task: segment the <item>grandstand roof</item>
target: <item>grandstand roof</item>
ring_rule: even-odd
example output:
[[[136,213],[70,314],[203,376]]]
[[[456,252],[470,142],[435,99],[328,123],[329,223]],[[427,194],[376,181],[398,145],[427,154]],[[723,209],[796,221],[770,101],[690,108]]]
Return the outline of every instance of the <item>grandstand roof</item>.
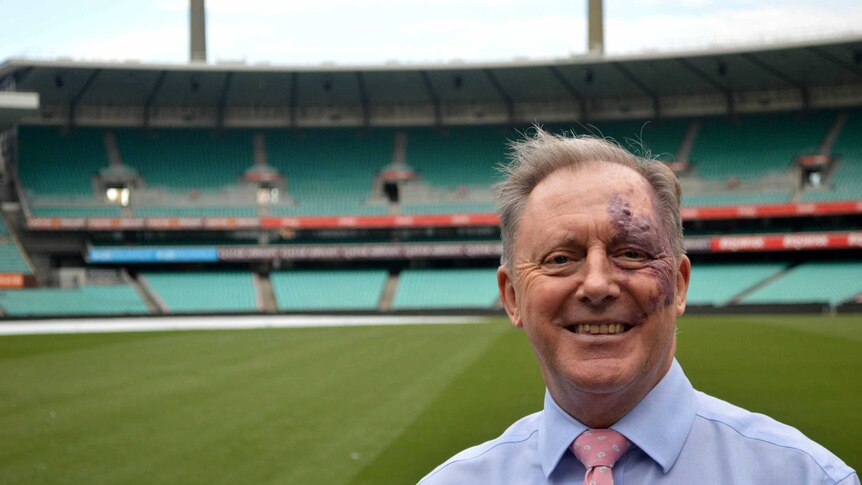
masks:
[[[670,96],[703,95],[730,96],[737,93],[789,90],[804,92],[812,88],[836,86],[862,86],[862,36],[834,40],[776,45],[751,48],[601,57],[587,55],[555,60],[460,64],[348,66],[287,66],[228,64],[147,64],[136,62],[87,62],[60,60],[11,59],[0,65],[0,85],[12,86],[16,90],[38,92],[43,106],[75,106],[214,107],[225,108],[266,106],[294,110],[309,107],[345,107],[434,106],[439,110],[448,106],[482,103],[499,105],[510,112],[519,103],[589,102],[608,99],[646,99],[655,101]]]

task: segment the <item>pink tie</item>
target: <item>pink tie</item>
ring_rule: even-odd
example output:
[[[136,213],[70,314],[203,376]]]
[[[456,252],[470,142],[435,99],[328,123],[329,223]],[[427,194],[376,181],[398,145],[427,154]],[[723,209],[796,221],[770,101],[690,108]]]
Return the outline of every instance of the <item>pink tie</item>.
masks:
[[[576,438],[571,447],[574,454],[587,468],[584,480],[584,485],[613,485],[613,478],[612,469],[617,460],[630,448],[630,442],[622,435],[612,429],[592,429],[584,432]]]

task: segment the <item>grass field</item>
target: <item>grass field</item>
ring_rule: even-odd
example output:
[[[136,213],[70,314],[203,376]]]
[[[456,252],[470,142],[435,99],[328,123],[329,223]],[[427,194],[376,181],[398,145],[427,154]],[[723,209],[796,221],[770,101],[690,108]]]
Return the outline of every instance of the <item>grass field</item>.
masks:
[[[0,483],[171,483],[285,483],[308,484],[371,483],[412,483],[461,448],[495,437],[517,418],[541,408],[543,389],[535,360],[523,334],[499,319],[486,324],[382,327],[0,337]],[[793,425],[831,449],[856,469],[862,468],[862,412],[862,316],[800,317],[685,317],[680,323],[678,357],[695,387]]]

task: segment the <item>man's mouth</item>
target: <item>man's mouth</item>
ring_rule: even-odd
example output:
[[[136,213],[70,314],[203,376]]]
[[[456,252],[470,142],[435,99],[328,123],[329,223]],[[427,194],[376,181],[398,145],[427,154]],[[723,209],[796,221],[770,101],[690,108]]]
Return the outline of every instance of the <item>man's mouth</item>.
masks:
[[[618,334],[623,333],[632,328],[630,325],[622,323],[614,323],[606,324],[577,324],[566,327],[570,332],[596,335],[607,334]]]

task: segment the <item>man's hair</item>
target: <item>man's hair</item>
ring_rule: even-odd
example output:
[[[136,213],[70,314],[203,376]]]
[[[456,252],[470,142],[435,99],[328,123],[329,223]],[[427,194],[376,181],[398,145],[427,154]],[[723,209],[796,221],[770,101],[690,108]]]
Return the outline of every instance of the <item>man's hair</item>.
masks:
[[[517,228],[528,199],[534,188],[549,175],[562,168],[577,168],[589,163],[604,162],[629,167],[641,175],[655,191],[657,204],[655,209],[663,227],[667,231],[675,258],[679,258],[684,253],[682,224],[680,214],[681,189],[678,179],[670,168],[658,160],[636,156],[611,141],[587,135],[555,135],[535,126],[535,133],[522,140],[511,143],[511,163],[500,168],[505,180],[496,185],[496,205],[500,219],[503,248],[501,263],[513,272],[512,259]]]

